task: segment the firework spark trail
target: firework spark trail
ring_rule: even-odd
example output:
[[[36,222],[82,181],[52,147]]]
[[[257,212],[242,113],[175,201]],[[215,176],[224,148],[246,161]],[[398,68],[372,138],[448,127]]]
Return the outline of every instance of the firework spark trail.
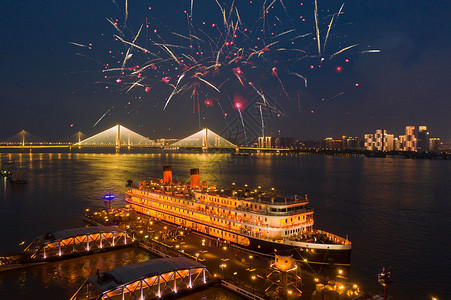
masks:
[[[174,87],[174,88],[170,95],[166,101],[165,105],[164,106],[163,111],[165,110],[171,99],[176,93],[177,89],[177,87]]]
[[[298,98],[297,96],[298,100],[298,111],[301,112],[300,97],[300,92],[297,93]]]
[[[304,80],[305,86],[307,89],[307,78],[297,73],[290,73]]]
[[[349,46],[342,49],[338,51],[331,55],[329,59],[331,59],[335,56],[341,53],[354,47],[358,45],[359,44],[356,44]]]
[[[321,57],[321,48],[320,33],[318,23],[318,13],[317,0],[315,0],[314,17],[315,21],[316,35],[318,51],[318,57]]]
[[[288,34],[292,32],[293,32],[297,31],[294,29],[290,29],[292,30],[288,30],[279,34],[275,35],[272,39],[275,39],[284,35]]]
[[[275,107],[273,107],[268,104],[267,104],[260,102],[256,102],[256,104],[260,106],[264,109],[265,109],[270,112],[273,113],[280,113],[282,112]]]
[[[193,102],[193,113],[197,108],[200,122],[200,97],[208,99],[212,94],[221,93],[219,100],[229,96],[225,91],[238,88],[261,97],[263,104],[252,109],[259,109],[264,128],[263,108],[276,113],[276,109],[269,106],[264,92],[268,87],[267,82],[274,86],[288,98],[291,86],[284,80],[288,76],[289,80],[303,81],[306,89],[308,72],[320,65],[327,57],[331,59],[343,52],[357,46],[357,44],[349,46],[337,51],[326,50],[326,46],[331,44],[334,29],[343,10],[344,2],[338,11],[326,17],[329,23],[327,30],[319,17],[318,0],[314,0],[314,19],[311,23],[311,32],[300,34],[289,14],[291,6],[286,7],[283,0],[264,0],[262,6],[258,5],[258,18],[252,29],[245,25],[247,20],[240,16],[238,8],[239,1],[230,1],[231,5],[219,0],[212,3],[216,8],[216,21],[211,21],[211,27],[195,26],[193,14],[197,17],[195,9],[199,9],[193,0],[187,3],[185,14],[188,24],[184,32],[179,32],[155,19],[164,29],[149,29],[150,23],[143,23],[135,35],[127,25],[128,15],[128,0],[125,0],[125,24],[119,25],[112,19],[106,19],[115,27],[116,33],[113,37],[124,44],[125,48],[123,61],[106,70],[103,63],[104,71],[120,71],[120,76],[109,75],[106,79],[121,80],[127,87],[126,93],[136,87],[144,87],[147,94],[154,85],[163,83],[167,94],[163,111],[174,98],[190,97]],[[308,53],[305,50],[311,50],[311,38],[301,40],[307,44],[303,47],[293,41],[311,36],[316,40],[318,49]],[[238,109],[244,130],[244,110],[244,106]],[[141,34],[144,24],[149,36],[144,39]],[[76,46],[91,48],[81,44],[71,43]],[[300,111],[300,94],[298,93],[298,108]],[[375,52],[378,50],[367,50],[359,53]],[[285,13],[288,18],[278,18]],[[138,40],[146,40],[141,45]]]
[[[215,90],[219,93],[220,93],[219,89],[218,89],[212,84],[206,80],[198,76],[195,76],[195,77],[209,86]]]
[[[97,121],[93,126],[93,129],[111,110],[112,108],[113,110],[114,106],[114,105],[108,109]]]
[[[278,75],[278,71],[276,67],[273,67],[272,71],[272,75],[276,77],[278,80],[282,89],[285,94],[288,99],[289,97],[289,96],[281,80]]]
[[[227,115],[224,110],[220,102],[218,101],[217,103],[220,108],[220,109],[222,113],[222,117],[223,115],[224,120],[226,123],[227,128],[230,130],[230,128],[229,124],[227,120]]]
[[[339,96],[343,95],[344,93],[345,92],[341,92],[335,95],[326,101],[329,101],[334,99],[338,97]]]
[[[265,137],[264,130],[265,130],[265,126],[262,112],[262,107],[263,106],[259,105],[260,116],[261,118],[261,122],[262,126],[261,124],[262,135],[263,139]]]
[[[117,8],[119,9],[119,6],[115,0],[112,0],[113,3],[116,7]]]
[[[289,16],[288,10],[287,9],[284,4],[282,0],[280,0],[280,2],[287,16]]]
[[[260,97],[261,97],[265,104],[269,104],[268,103],[264,95],[260,90],[255,87],[253,83],[249,82],[248,83]]]
[[[130,52],[132,48],[132,46],[130,46],[127,50],[126,55],[125,53],[124,59],[122,65],[122,69],[124,69],[127,61],[132,55]],[[138,32],[132,42],[132,44],[136,44],[135,43],[139,36],[141,32],[143,25],[141,25],[140,30],[139,28]]]
[[[125,37],[125,35],[122,30],[119,29],[116,23],[117,22],[114,22],[111,20],[107,18],[105,19],[114,26],[114,27],[122,37]]]
[[[119,36],[118,35],[114,35],[114,37],[115,37],[119,40],[126,44],[130,45],[144,52],[144,53],[151,54],[157,57],[160,57],[154,53],[151,52],[147,49],[133,43],[129,42],[125,40]]]
[[[139,83],[145,79],[143,78],[141,79],[140,79],[132,84],[129,88],[130,89],[127,89],[126,93],[127,93],[131,90],[136,86],[143,86],[143,85]]]
[[[201,123],[201,118],[200,105],[198,96],[196,93],[197,98],[196,96],[195,99],[192,100],[196,101],[197,99],[197,105],[198,117],[198,121],[199,129],[201,129],[202,128]],[[207,140],[206,143],[208,142]]]
[[[378,49],[374,49],[372,50],[365,50],[360,52],[360,54],[371,53],[379,53],[382,51]]]
[[[81,44],[73,42],[69,42],[69,44],[70,44],[81,47],[88,48],[88,46],[86,45]]]
[[[125,0],[125,14],[124,23],[124,27],[125,29],[126,25],[128,18],[128,0]]]
[[[240,105],[236,105],[237,110],[238,110],[241,121],[241,122],[243,129],[245,144],[247,144],[247,133],[245,127],[244,120],[241,112]]]
[[[328,39],[333,23],[335,15],[336,14],[334,14],[331,19],[330,24],[329,24],[325,39],[323,46],[323,50],[325,50]],[[337,14],[337,19],[338,17],[341,13],[344,6],[344,3],[343,3],[339,10]]]
[[[300,35],[299,35],[293,38],[292,37],[292,41],[297,40],[295,39],[303,38],[312,34],[313,33],[308,33]]]

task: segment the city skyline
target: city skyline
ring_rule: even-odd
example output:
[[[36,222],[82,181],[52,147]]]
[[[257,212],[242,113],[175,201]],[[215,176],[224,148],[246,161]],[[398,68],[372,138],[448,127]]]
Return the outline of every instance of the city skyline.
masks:
[[[445,14],[447,3],[439,6],[417,1],[405,5],[388,2],[352,1],[345,4],[340,21],[329,43],[337,48],[357,44],[356,51],[345,52],[335,57],[321,71],[309,73],[309,85],[305,88],[299,81],[280,77],[287,87],[287,98],[276,82],[266,91],[267,97],[278,105],[283,113],[275,118],[265,120],[265,134],[269,136],[294,136],[304,140],[314,139],[319,140],[327,136],[360,136],[377,128],[390,128],[390,132],[402,132],[406,124],[427,125],[430,132],[444,141],[451,140],[449,117],[451,92],[446,84],[450,76],[448,71],[451,60],[447,54],[451,48],[449,41],[440,37],[446,36],[449,20]],[[5,70],[2,74],[0,99],[2,108],[0,115],[4,123],[0,132],[0,139],[6,139],[24,129],[44,139],[62,139],[79,131],[91,135],[119,123],[151,137],[182,137],[204,126],[220,132],[238,117],[237,111],[227,106],[229,116],[225,118],[217,107],[202,103],[201,113],[194,112],[189,97],[172,100],[167,109],[163,110],[168,91],[148,92],[143,90],[127,93],[121,88],[106,90],[93,85],[102,77],[102,65],[110,59],[105,55],[88,55],[71,43],[93,44],[104,52],[114,48],[111,41],[116,29],[104,18],[119,19],[124,17],[123,3],[117,2],[118,6],[106,1],[101,3],[64,4],[53,2],[43,4],[6,2],[2,11],[5,28],[0,34],[2,39],[2,64]],[[176,9],[153,3],[149,15],[156,30],[168,25],[183,33],[182,20],[166,18],[172,13],[185,19],[183,11],[191,9],[188,1]],[[301,12],[307,25],[292,25],[299,32],[314,33],[314,20],[313,1],[307,1],[300,12],[288,6],[292,22]],[[206,6],[200,1],[194,5],[193,21],[215,21],[204,16],[209,12],[217,13],[218,8]],[[130,26],[136,31],[147,15],[138,12],[138,4],[130,4],[129,17]],[[342,3],[337,1],[319,2],[319,14],[325,16],[338,11]],[[256,10],[247,4],[240,12],[245,20]],[[244,127],[259,132],[260,128],[245,118]],[[368,49],[379,49],[380,53],[357,54]],[[246,101],[254,101],[259,95],[248,95]],[[315,49],[315,43],[311,43],[301,49]],[[138,98],[144,99],[140,105],[135,104]],[[31,23],[19,22],[23,17]]]
[[[378,151],[387,152],[391,151],[424,152],[440,152],[449,150],[450,144],[439,137],[431,136],[426,126],[420,125],[417,132],[415,126],[405,126],[405,134],[396,136],[385,129],[376,128],[375,133],[366,133],[361,140],[356,136],[348,136],[344,134],[338,139],[327,137],[321,140],[301,140],[295,137],[285,136],[260,136],[246,144],[235,144],[207,128],[185,137],[179,138],[156,137],[152,138],[143,136],[121,125],[117,125],[88,137],[81,132],[59,142],[45,141],[23,130],[9,139],[0,142],[4,146],[20,144],[25,147],[35,145],[60,145],[87,146],[115,147],[125,146],[158,148],[163,147],[201,147],[226,148],[230,149],[249,146],[256,148],[295,149],[308,149],[313,148],[320,149],[372,151]],[[210,134],[206,141],[207,130]]]

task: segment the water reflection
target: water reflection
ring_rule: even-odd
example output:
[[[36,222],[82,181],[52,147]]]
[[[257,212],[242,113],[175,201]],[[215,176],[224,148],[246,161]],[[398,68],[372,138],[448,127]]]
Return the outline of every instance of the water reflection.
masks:
[[[130,248],[97,254],[89,256],[71,259],[59,262],[50,263],[25,269],[16,270],[0,273],[0,299],[6,299],[1,295],[18,295],[20,300],[20,295],[29,295],[33,294],[34,299],[68,299],[86,279],[96,274],[97,270],[103,272],[121,266],[157,258],[138,248]]]
[[[278,155],[261,154],[250,157],[233,157],[229,154],[175,153],[100,154],[92,153],[60,153],[51,155],[34,153],[14,153],[9,156],[21,167],[28,171],[28,185],[13,185],[4,180],[0,186],[0,231],[1,236],[0,251],[12,251],[18,249],[18,243],[23,240],[31,241],[35,236],[47,232],[83,226],[81,216],[86,208],[104,208],[103,195],[108,192],[115,193],[117,205],[122,205],[126,180],[131,179],[135,182],[145,179],[161,177],[163,165],[172,165],[174,179],[184,182],[189,181],[189,168],[199,168],[202,181],[221,186],[230,185],[233,181],[240,185],[274,187],[302,195],[307,193],[315,210],[315,227],[344,236],[348,234],[353,244],[352,271],[364,285],[374,290],[380,289],[374,277],[383,264],[389,264],[396,273],[396,282],[392,289],[396,296],[409,295],[414,298],[436,290],[451,299],[451,292],[448,286],[451,276],[444,266],[443,258],[449,257],[447,252],[451,245],[451,236],[445,232],[451,225],[449,196],[451,192],[451,169],[448,161],[309,155],[282,154]],[[18,285],[31,278],[28,272],[11,284]],[[57,277],[62,273],[57,270],[50,274]]]

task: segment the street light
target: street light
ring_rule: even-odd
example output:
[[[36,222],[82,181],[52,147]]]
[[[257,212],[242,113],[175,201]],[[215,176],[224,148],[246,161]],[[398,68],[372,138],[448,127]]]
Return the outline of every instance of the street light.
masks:
[[[248,271],[251,272],[253,271],[252,264],[253,255],[249,255],[249,267]]]
[[[227,265],[224,263],[220,265],[220,267],[222,271],[223,275],[223,279],[225,280],[225,269]]]

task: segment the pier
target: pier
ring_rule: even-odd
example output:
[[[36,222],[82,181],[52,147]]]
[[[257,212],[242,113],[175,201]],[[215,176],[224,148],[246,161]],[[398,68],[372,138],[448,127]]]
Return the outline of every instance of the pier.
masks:
[[[0,256],[0,271],[4,271],[17,268],[26,267],[45,262],[70,258],[77,256],[84,255],[125,247],[134,243],[133,239],[129,237],[126,231],[115,226],[94,226],[64,230],[56,232],[47,233],[42,236],[37,237],[27,246],[23,252],[9,255]]]
[[[208,268],[214,277],[219,278],[223,287],[248,299],[273,299],[271,295],[264,291],[272,283],[270,267],[274,260],[274,254],[265,256],[242,249],[228,242],[176,225],[140,214],[127,207],[118,209],[90,212],[84,216],[84,220],[92,224],[109,224],[106,220],[126,229],[129,234],[137,240],[140,247],[163,258],[174,257],[185,257],[203,264]],[[309,299],[316,289],[318,284],[321,289],[336,289],[336,293],[345,293],[349,290],[354,288],[355,284],[346,283],[348,274],[346,269],[336,266],[333,274],[327,277],[303,262],[298,262],[302,268],[302,272],[299,268],[300,284],[301,288],[297,290],[291,287],[287,291],[288,299]],[[364,293],[357,294],[353,291],[356,298]],[[336,284],[335,280],[341,282]]]
[[[198,288],[206,285],[215,281],[209,272],[205,265],[184,257],[174,257],[170,258],[155,259],[144,262],[117,268],[97,275],[89,278],[70,299],[72,300],[83,299],[107,299],[111,300],[120,299],[153,299],[171,295],[180,294],[187,290]]]

